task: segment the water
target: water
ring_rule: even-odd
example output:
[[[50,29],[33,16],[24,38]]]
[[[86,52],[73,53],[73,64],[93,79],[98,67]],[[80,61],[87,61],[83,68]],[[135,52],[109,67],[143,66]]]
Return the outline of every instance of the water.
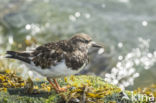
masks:
[[[55,40],[61,39],[65,39],[76,33],[83,32],[91,35],[95,40],[104,44],[106,50],[106,54],[100,57],[93,54],[91,59],[92,61],[92,65],[89,66],[91,71],[94,71],[99,76],[101,71],[110,72],[111,68],[115,67],[116,63],[120,60],[118,60],[119,55],[121,60],[125,56],[135,48],[138,48],[138,38],[149,39],[150,43],[149,52],[153,53],[156,49],[156,28],[155,30],[156,22],[156,0],[94,0],[68,0],[68,2],[63,0],[4,0],[0,0],[0,35],[2,39],[3,37],[1,44],[4,49],[7,45],[8,37],[12,36],[14,41],[21,43],[27,38],[33,37],[40,44]],[[136,87],[144,85],[149,85],[152,83],[156,83],[154,79],[156,78],[155,71],[155,64],[152,65],[149,70],[145,70],[142,66],[139,70],[137,66],[136,71],[140,73],[140,78],[136,79],[134,85]],[[25,47],[19,49],[23,50]],[[93,60],[92,58],[96,58],[96,60]]]

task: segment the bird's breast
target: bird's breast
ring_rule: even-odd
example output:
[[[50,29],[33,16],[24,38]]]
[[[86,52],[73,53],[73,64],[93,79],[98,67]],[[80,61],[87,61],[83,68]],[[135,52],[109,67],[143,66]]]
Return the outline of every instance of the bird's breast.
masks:
[[[49,68],[45,68],[43,69],[39,66],[35,66],[33,63],[31,66],[32,69],[31,70],[35,71],[42,75],[46,77],[55,78],[64,77],[69,75],[73,75],[81,71],[86,65],[87,64],[83,64],[79,69],[75,70],[70,67],[67,66],[65,60],[63,60],[55,66],[50,66]]]

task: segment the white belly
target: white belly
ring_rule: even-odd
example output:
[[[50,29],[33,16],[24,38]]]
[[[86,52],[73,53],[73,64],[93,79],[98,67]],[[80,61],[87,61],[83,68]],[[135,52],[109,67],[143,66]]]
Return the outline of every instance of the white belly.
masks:
[[[42,75],[46,77],[55,78],[64,77],[69,75],[73,75],[81,71],[86,65],[85,63],[80,69],[76,70],[72,70],[72,69],[67,67],[65,63],[65,61],[63,61],[61,62],[55,66],[51,66],[50,68],[41,69],[41,67],[40,66],[36,66],[32,63],[33,64],[29,65],[30,69],[37,72]]]

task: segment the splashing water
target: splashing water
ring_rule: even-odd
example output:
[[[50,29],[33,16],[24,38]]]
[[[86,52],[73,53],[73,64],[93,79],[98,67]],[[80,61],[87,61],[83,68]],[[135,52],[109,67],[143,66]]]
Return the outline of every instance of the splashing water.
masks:
[[[37,24],[26,24],[25,27],[26,30],[30,30],[32,35],[36,35],[37,33],[41,32],[41,26]]]
[[[151,68],[156,62],[156,51],[152,52],[154,53],[149,52],[149,46],[150,40],[145,40],[141,38],[139,38],[139,43],[138,48],[136,48],[132,49],[132,51],[128,53],[125,57],[121,56],[117,57],[119,58],[119,60],[114,68],[112,68],[111,73],[106,73],[105,76],[105,80],[110,83],[117,85],[121,88],[124,89],[124,88],[134,84],[135,77],[136,78],[140,76],[141,75],[137,72],[137,68],[138,66],[141,67],[146,70]]]

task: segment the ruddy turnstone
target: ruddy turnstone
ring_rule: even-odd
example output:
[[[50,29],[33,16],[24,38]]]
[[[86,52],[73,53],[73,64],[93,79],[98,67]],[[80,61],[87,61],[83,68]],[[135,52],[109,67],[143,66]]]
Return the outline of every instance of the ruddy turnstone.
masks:
[[[67,40],[60,40],[62,41],[48,43],[38,47],[34,50],[31,52],[23,51],[25,52],[7,51],[7,58],[10,58],[19,60],[25,63],[29,66],[31,70],[35,71],[44,76],[48,78],[47,79],[54,89],[58,92],[64,91],[66,90],[65,88],[61,88],[59,84],[57,83],[56,78],[63,77],[70,75],[73,75],[77,73],[81,70],[87,65],[89,61],[88,56],[88,49],[92,47],[102,48],[104,48],[96,43],[97,42],[92,41],[92,38],[86,34],[80,33],[82,34],[77,34],[72,37],[71,39]],[[53,82],[50,80],[53,79]]]

